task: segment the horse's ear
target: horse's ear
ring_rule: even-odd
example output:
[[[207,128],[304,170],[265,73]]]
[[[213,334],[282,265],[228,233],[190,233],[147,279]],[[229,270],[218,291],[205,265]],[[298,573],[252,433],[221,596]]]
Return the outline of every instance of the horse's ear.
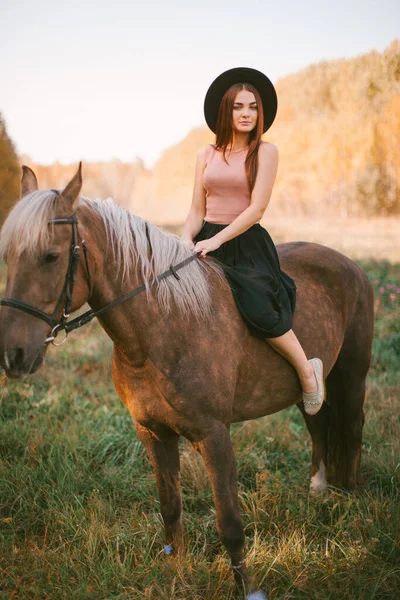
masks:
[[[21,198],[30,193],[34,191],[38,190],[38,182],[35,174],[32,169],[25,165],[23,165],[22,168],[23,174],[22,172],[21,187]]]
[[[75,204],[78,200],[82,185],[82,162],[80,162],[77,172],[62,192],[62,197],[65,202],[69,204],[69,208],[73,209]]]

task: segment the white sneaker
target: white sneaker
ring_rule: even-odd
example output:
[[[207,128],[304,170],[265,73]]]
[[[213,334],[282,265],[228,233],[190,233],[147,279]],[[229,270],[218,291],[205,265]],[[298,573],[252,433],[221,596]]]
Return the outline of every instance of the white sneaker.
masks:
[[[317,384],[317,392],[303,392],[302,397],[304,405],[305,412],[310,415],[315,415],[320,409],[324,401],[325,392],[323,374],[323,364],[320,358],[312,358],[307,361],[312,365]]]

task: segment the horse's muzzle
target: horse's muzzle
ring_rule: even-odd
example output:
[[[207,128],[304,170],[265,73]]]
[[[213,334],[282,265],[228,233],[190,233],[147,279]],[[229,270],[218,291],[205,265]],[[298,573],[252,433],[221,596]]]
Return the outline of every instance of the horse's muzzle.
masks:
[[[32,374],[39,369],[43,362],[45,351],[38,352],[33,357],[24,347],[18,347],[5,349],[0,356],[0,364],[3,368],[8,379],[20,379]]]

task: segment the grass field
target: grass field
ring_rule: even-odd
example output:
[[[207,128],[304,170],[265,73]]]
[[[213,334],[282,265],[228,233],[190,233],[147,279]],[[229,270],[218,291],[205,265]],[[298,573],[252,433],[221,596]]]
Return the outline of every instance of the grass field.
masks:
[[[110,376],[111,344],[96,322],[72,336],[65,348],[51,348],[44,369],[24,382],[7,382],[1,391],[0,428],[0,599],[69,599],[230,600],[235,590],[227,556],[218,541],[212,497],[205,471],[190,445],[182,442],[183,497],[187,555],[183,560],[166,557],[163,551],[163,531],[153,474],[128,414],[113,389]],[[238,466],[241,506],[247,537],[247,561],[261,589],[268,591],[269,600],[363,600],[400,598],[400,437],[399,414],[400,382],[400,264],[365,261],[360,263],[373,281],[376,294],[376,329],[367,398],[362,471],[367,481],[362,492],[352,495],[331,488],[326,498],[310,498],[308,491],[311,444],[299,412],[294,408],[266,418],[232,427]]]

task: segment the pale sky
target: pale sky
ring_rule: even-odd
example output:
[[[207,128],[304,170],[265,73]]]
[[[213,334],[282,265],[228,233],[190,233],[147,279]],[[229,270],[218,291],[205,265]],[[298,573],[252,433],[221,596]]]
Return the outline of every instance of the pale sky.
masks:
[[[140,0],[67,0],[0,0],[0,46],[1,68],[0,109],[18,153],[26,154],[39,163],[93,161],[117,158],[129,162],[140,156],[148,167],[152,166],[163,150],[179,141],[194,127],[204,125],[203,102],[208,86],[222,71],[238,66],[249,66],[263,71],[274,81],[318,61],[353,57],[374,49],[382,52],[395,37],[400,38],[400,0],[283,0],[271,2],[264,0]]]

